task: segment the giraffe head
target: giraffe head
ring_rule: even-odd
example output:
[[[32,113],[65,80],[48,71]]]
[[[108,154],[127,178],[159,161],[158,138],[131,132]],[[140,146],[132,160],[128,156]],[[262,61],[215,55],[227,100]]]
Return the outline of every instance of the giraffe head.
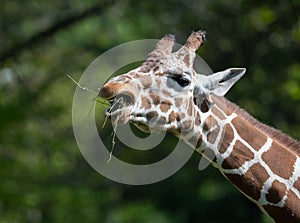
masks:
[[[170,131],[176,133],[188,130],[201,123],[201,115],[210,109],[210,94],[214,94],[222,97],[231,87],[245,72],[245,68],[232,68],[207,76],[196,73],[193,67],[196,51],[205,42],[205,32],[199,31],[191,34],[184,45],[177,52],[171,52],[176,38],[172,35],[165,35],[157,44],[155,50],[150,53],[144,63],[139,67],[124,74],[112,78],[100,89],[99,96],[103,98],[111,101],[111,107],[106,111],[106,115],[110,117],[115,124],[121,125],[130,121],[143,131],[148,132],[150,128],[163,131]]]

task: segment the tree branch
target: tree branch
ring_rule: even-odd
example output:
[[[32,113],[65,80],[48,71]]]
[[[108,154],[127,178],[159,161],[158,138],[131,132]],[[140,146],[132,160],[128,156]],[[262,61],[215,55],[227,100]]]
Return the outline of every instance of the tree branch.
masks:
[[[31,47],[38,42],[45,39],[45,38],[49,38],[55,34],[58,31],[62,29],[70,26],[77,22],[78,22],[95,14],[99,14],[106,9],[106,8],[114,3],[114,1],[105,1],[100,4],[98,4],[80,13],[76,14],[55,23],[53,25],[42,31],[33,35],[23,42],[18,43],[10,48],[10,49],[5,50],[0,56],[0,64],[4,62],[8,59],[10,59],[15,57],[23,51]]]

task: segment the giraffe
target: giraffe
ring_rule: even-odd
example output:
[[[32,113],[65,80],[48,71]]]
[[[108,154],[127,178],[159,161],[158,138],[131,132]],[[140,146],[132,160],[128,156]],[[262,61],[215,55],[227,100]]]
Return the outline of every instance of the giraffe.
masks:
[[[245,111],[223,97],[228,91],[246,72],[246,68],[231,68],[209,75],[198,74],[193,67],[196,51],[205,42],[205,31],[198,31],[191,34],[184,45],[177,52],[171,52],[176,38],[172,35],[165,35],[157,44],[155,49],[151,52],[141,66],[126,73],[112,78],[100,89],[99,96],[111,102],[111,107],[105,111],[105,115],[113,120],[118,125],[123,125],[130,122],[137,126],[141,131],[148,132],[152,129],[159,131],[168,131],[183,138],[183,140],[203,155],[208,150],[213,152],[214,156],[211,160],[213,166],[220,170],[222,174],[263,211],[277,222],[287,223],[292,222],[300,222],[300,143],[290,137],[275,129],[259,122]]]

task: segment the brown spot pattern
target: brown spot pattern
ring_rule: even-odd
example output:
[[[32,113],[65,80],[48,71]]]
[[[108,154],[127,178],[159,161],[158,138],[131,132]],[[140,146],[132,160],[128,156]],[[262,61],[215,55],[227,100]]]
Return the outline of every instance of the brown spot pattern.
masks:
[[[173,110],[169,115],[169,122],[173,122],[177,119],[175,117],[175,113]]]
[[[176,121],[180,121],[180,117],[178,113],[175,113],[173,110],[169,115],[169,122],[174,122],[176,119]]]
[[[195,125],[198,126],[201,124],[201,121],[199,112],[197,112],[195,120]]]
[[[151,111],[146,114],[146,118],[149,120],[153,118],[158,117],[158,112],[154,111]]]
[[[273,173],[283,178],[288,179],[292,175],[294,168],[294,164],[296,160],[296,156],[288,150],[283,148],[277,143],[273,141],[273,143],[269,150],[262,154],[262,158],[271,169]],[[282,168],[282,161],[284,161],[284,168]]]
[[[159,70],[159,66],[155,66],[153,69],[153,72],[155,72]]]
[[[208,130],[217,125],[218,125],[217,121],[211,116],[209,116],[205,121],[207,125]]]
[[[185,66],[190,66],[190,57],[188,53],[183,59],[183,62],[187,65]]]
[[[209,125],[208,127],[207,123],[204,123],[203,125],[203,129],[204,131],[208,131],[209,129]]]
[[[201,103],[200,108],[201,112],[205,113],[209,111],[209,106],[208,108],[207,100],[205,100]]]
[[[151,104],[149,99],[143,96],[141,100],[142,101],[141,106],[142,108],[147,109],[151,108]]]
[[[298,177],[298,178],[295,182],[293,186],[300,192],[300,177]],[[299,167],[298,166],[298,168],[299,168]]]
[[[294,221],[290,215],[291,214],[289,210],[289,212],[286,212],[286,208],[278,207],[270,205],[266,205],[264,206],[263,206],[266,211],[275,221],[275,222],[286,223],[293,223],[297,222],[295,218]]]
[[[218,127],[213,130],[214,131],[209,132],[207,136],[208,140],[208,142],[212,143],[213,144],[214,144],[217,137],[219,133],[220,129],[219,125]]]
[[[160,106],[160,110],[165,113],[166,112],[170,109],[171,105],[171,102],[169,101],[165,101],[161,102]]]
[[[163,116],[159,116],[159,120],[158,118],[157,122],[159,125],[164,125],[166,122],[166,118]]]
[[[203,126],[203,130],[205,131],[209,131],[209,128],[210,130],[213,126],[217,125],[217,121],[211,116],[207,117]]]
[[[171,93],[168,91],[164,89],[162,91],[163,94],[166,98],[171,96]]]
[[[202,138],[201,134],[199,133],[194,135],[189,139],[188,140],[190,143],[195,149],[200,147],[201,146]]]
[[[293,192],[289,190],[287,194],[287,199],[284,207],[278,207],[270,205],[265,205],[264,208],[268,213],[275,221],[275,222],[290,223],[294,223],[299,222],[300,216],[300,210],[299,208],[300,204],[300,200]]]
[[[232,121],[232,123],[240,136],[242,138],[249,143],[250,146],[257,151],[265,144],[267,140],[267,136],[263,135],[263,134],[248,123],[246,123],[243,121],[238,117]]]
[[[158,95],[150,94],[150,96],[152,100],[154,105],[158,105],[160,102],[160,97]]]
[[[166,74],[164,73],[157,73],[154,75],[160,76],[164,76]],[[157,81],[157,83],[158,83],[158,82]]]
[[[191,98],[190,97],[187,110],[187,114],[190,116],[194,115],[193,114],[193,107],[194,103],[193,105],[193,99]]]
[[[219,148],[219,152],[223,154],[223,152],[224,154],[230,145],[234,138],[234,133],[232,127],[228,124],[226,124],[223,131],[224,131],[224,133],[223,140]]]
[[[285,185],[277,180],[275,180],[272,185],[267,194],[266,193],[266,198],[270,203],[274,203],[275,204],[281,201],[283,197],[284,196],[287,189]]]
[[[144,89],[146,89],[150,87],[151,87],[152,83],[152,81],[151,77],[147,76],[146,76],[142,78],[141,79],[141,84],[142,84]]]
[[[225,169],[236,169],[242,166],[245,162],[253,159],[254,158],[254,154],[243,144],[239,141],[237,141],[234,146],[233,150],[230,155],[230,156],[225,159],[222,164],[222,167]]]
[[[295,218],[299,220],[298,221],[299,223],[300,215],[300,208],[299,210],[300,204],[300,200],[290,189],[287,194],[286,206],[290,211]]]
[[[211,109],[212,109],[212,113],[213,113],[219,118],[222,120],[225,120],[226,118],[217,108],[213,106]]]
[[[242,191],[249,196],[256,200],[260,199],[260,191],[265,182],[269,177],[269,176],[266,170],[258,163],[257,163],[252,166],[249,169],[244,175],[230,174],[226,174],[227,178],[234,184]]]

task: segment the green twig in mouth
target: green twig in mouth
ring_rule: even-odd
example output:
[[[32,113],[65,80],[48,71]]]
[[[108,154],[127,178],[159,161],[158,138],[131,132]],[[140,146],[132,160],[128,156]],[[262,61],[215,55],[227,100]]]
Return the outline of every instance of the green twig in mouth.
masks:
[[[119,119],[120,116],[117,115],[115,120],[113,120],[113,131],[111,135],[112,135],[112,146],[109,156],[109,160],[108,158],[107,163],[109,163],[111,161],[113,152],[115,147],[115,139],[117,128],[117,126]],[[124,104],[124,101],[122,97],[120,98],[119,98],[115,101],[110,109],[110,110],[114,108],[117,104],[118,105],[118,109],[116,110],[120,110],[122,105]],[[103,127],[101,128],[103,128],[107,120],[108,115],[107,114]]]
[[[104,105],[108,105],[108,106],[111,104],[109,102],[105,101],[105,99],[103,99],[102,100],[98,98],[96,100],[98,102]],[[103,100],[103,101],[102,101]]]
[[[66,76],[73,81],[80,89],[85,90],[96,95],[98,95],[98,93],[92,90],[91,90],[88,88],[82,86],[75,80],[69,75]]]
[[[98,93],[86,87],[80,85],[79,82],[78,82],[75,80],[69,75],[66,76],[73,81],[80,89],[87,91],[95,95],[96,95],[95,100],[100,103],[106,105],[108,105],[109,107],[110,103],[108,102],[104,99],[98,97]]]
[[[109,117],[111,113],[110,112],[116,105],[120,100],[120,103],[123,103],[121,102],[122,98],[119,98],[119,99],[115,101],[114,99],[112,103],[113,105],[109,109],[106,114],[104,122],[101,128],[102,130],[104,128],[107,122],[108,118]],[[119,103],[119,108],[117,109],[120,109],[120,105]],[[110,105],[109,103],[108,105]]]
[[[109,163],[111,161],[113,152],[115,147],[115,138],[117,129],[117,125],[118,117],[116,120],[116,123],[114,123],[114,126],[112,134],[111,133],[112,139],[112,146],[111,150],[109,154],[109,160],[108,158],[107,163]]]
[[[115,106],[119,106],[118,107],[115,111],[117,111],[118,112],[122,110],[122,106],[123,108],[126,104],[123,97],[121,97],[116,100],[114,98],[114,100],[111,107],[107,113],[103,124],[101,129],[103,129],[108,119],[108,117],[112,115],[111,111],[113,110]],[[111,104],[104,99],[100,100],[102,99],[98,97],[98,93],[86,87],[82,86],[75,80],[69,75],[66,76],[73,81],[81,90],[87,91],[97,96],[95,97],[96,101],[104,105],[106,105],[110,106]],[[116,115],[116,117],[112,124],[113,124],[113,131],[111,135],[112,137],[112,146],[107,162],[108,163],[111,161],[113,152],[114,150],[116,141],[115,140],[117,128],[117,124],[119,120],[120,116]]]

